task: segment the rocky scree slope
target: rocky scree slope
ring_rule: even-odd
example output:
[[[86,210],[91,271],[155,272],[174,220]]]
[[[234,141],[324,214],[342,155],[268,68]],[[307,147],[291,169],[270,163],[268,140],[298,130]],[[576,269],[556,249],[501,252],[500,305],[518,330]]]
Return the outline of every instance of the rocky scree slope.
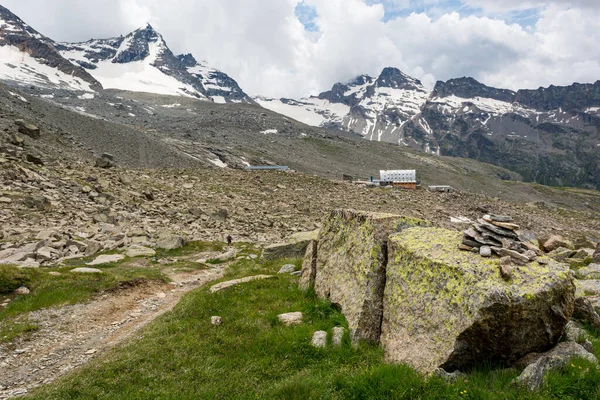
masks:
[[[255,105],[233,104],[221,105],[190,98],[108,90],[81,98],[71,91],[30,88],[26,91],[0,85],[1,119],[5,128],[0,133],[0,139],[11,153],[32,154],[48,165],[59,159],[93,161],[103,153],[112,153],[118,166],[132,168],[210,168],[223,172],[251,165],[287,165],[295,170],[318,175],[331,179],[339,179],[345,174],[366,179],[371,175],[376,176],[382,167],[395,166],[417,170],[423,185],[434,184],[450,184],[457,189],[499,197],[512,202],[538,202],[549,208],[574,208],[589,212],[600,211],[600,197],[597,193],[583,190],[558,190],[543,186],[520,183],[521,177],[505,169],[468,159],[432,156],[384,142],[371,142],[347,133],[310,127]],[[20,133],[15,121],[20,119],[38,126],[41,132],[36,140]],[[509,176],[512,182],[501,179]]]
[[[581,236],[598,239],[600,225],[599,214],[561,210],[557,212],[544,208],[508,203],[484,196],[465,193],[436,193],[421,191],[392,193],[386,190],[372,190],[347,183],[336,182],[298,173],[260,173],[229,170],[223,171],[192,169],[163,170],[151,169],[97,168],[92,163],[81,161],[55,161],[51,164],[40,165],[32,161],[24,161],[17,154],[1,156],[0,161],[0,217],[2,223],[2,244],[0,250],[23,255],[23,262],[32,257],[37,262],[46,265],[72,253],[71,245],[47,243],[39,232],[50,231],[84,242],[96,251],[117,249],[129,243],[152,243],[164,234],[173,233],[189,239],[206,241],[223,240],[228,233],[236,240],[267,244],[279,242],[293,233],[314,230],[329,210],[341,205],[377,212],[401,213],[412,219],[425,218],[440,226],[459,232],[466,225],[451,218],[460,216],[474,220],[484,210],[492,212],[510,212],[521,225],[525,233],[558,232],[575,240]],[[51,256],[38,252],[44,246]]]
[[[4,7],[0,5],[0,80],[7,80],[24,84],[30,84],[49,87],[61,87],[87,91],[100,90],[101,86],[98,81],[89,74],[84,68],[74,65],[62,57],[55,48],[52,40],[42,35],[24,22],[17,16]]]
[[[461,78],[437,83],[432,93],[426,90],[419,81],[394,68],[386,68],[377,79],[363,75],[347,83],[336,83],[332,90],[315,97],[297,100],[257,98],[258,103],[265,107],[311,125],[341,129],[356,133],[370,140],[387,141],[432,154],[471,158],[502,166],[521,174],[526,181],[558,186],[573,186],[599,189],[600,182],[600,81],[593,84],[574,84],[570,86],[513,91],[485,86],[471,78]]]

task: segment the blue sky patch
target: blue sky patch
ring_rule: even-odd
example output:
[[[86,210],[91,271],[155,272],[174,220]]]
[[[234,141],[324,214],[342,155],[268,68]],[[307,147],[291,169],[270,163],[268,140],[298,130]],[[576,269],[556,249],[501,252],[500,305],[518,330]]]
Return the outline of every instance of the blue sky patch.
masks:
[[[364,0],[369,5],[380,4],[384,5],[385,13],[383,20],[385,22],[398,18],[406,17],[412,13],[424,13],[434,19],[438,18],[445,14],[453,12],[458,12],[461,16],[465,17],[473,15],[481,17],[485,15],[483,10],[465,5],[462,0],[443,0],[439,1],[435,4],[422,0]],[[516,23],[526,28],[534,26],[539,19],[539,9],[511,11],[500,14],[486,15],[493,18],[501,19],[509,23]],[[303,1],[296,6],[296,15],[307,31],[313,32],[317,32],[318,28],[316,24],[317,14],[316,8],[308,5]]]
[[[316,24],[317,12],[316,7],[308,5],[303,1],[298,3],[295,10],[295,13],[299,20],[304,26],[307,31],[314,32],[318,31],[318,28]]]

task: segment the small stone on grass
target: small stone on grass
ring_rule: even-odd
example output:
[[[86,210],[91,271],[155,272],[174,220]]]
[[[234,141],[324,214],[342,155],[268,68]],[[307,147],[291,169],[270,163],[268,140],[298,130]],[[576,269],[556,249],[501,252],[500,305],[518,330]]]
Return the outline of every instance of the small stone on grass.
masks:
[[[315,331],[313,335],[311,342],[311,344],[315,347],[320,348],[324,348],[326,347],[327,339],[327,332],[323,331]]]
[[[302,323],[303,314],[300,312],[290,312],[292,313],[287,313],[278,315],[278,319],[285,325],[288,326]]]
[[[291,273],[295,271],[295,265],[290,264],[286,264],[279,270],[278,274],[280,274]]]

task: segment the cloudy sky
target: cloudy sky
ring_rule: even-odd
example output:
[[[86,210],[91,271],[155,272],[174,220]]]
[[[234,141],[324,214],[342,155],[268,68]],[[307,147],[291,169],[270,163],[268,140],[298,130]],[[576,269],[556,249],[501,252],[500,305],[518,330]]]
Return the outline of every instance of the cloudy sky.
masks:
[[[177,53],[189,52],[233,76],[248,93],[279,97],[299,97],[327,90],[335,82],[348,80],[362,73],[377,75],[384,66],[394,66],[420,79],[431,89],[437,81],[463,76],[472,76],[489,85],[514,89],[595,81],[600,79],[600,0],[264,0],[0,0],[0,4],[10,9],[40,32],[58,41],[78,41],[124,34],[149,22],[162,33],[171,49]]]

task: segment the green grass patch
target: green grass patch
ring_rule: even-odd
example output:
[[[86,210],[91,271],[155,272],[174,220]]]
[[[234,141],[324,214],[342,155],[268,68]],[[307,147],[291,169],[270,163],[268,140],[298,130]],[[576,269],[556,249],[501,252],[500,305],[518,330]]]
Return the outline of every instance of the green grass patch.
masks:
[[[197,241],[187,242],[184,247],[174,250],[170,250],[156,249],[156,258],[174,257],[178,257],[192,254],[196,253],[209,252],[220,252],[225,250],[227,244],[220,242],[211,242]]]
[[[19,269],[13,266],[0,265],[0,300],[7,298],[12,299],[7,308],[0,308],[0,343],[9,342],[20,335],[33,331],[36,327],[23,318],[26,313],[46,308],[68,305],[85,302],[98,293],[145,281],[154,281],[169,282],[168,278],[162,271],[167,268],[172,269],[176,268],[190,270],[207,268],[206,266],[183,260],[179,260],[169,264],[160,264],[156,260],[160,258],[173,257],[182,257],[189,254],[210,251],[219,252],[225,250],[225,244],[218,242],[191,242],[179,250],[157,252],[157,257],[150,259],[137,258],[133,259],[127,257],[121,261],[94,266],[104,272],[100,274],[75,274],[70,272],[73,268],[81,267],[101,254],[114,254],[118,251],[100,253],[94,256],[68,260],[63,267],[50,270],[42,268],[34,269]],[[11,294],[22,285],[28,287],[31,293],[25,296],[15,296]],[[258,251],[248,244],[239,242],[238,246],[244,254]],[[50,274],[51,271],[61,273],[57,276]],[[137,265],[141,261],[145,265]]]
[[[35,331],[39,328],[37,325],[24,320],[20,317],[19,319],[13,320],[9,322],[3,321],[0,324],[0,343],[6,342],[10,342],[18,337],[22,337]]]
[[[18,288],[25,285],[29,282],[30,277],[23,271],[14,266],[4,265],[0,267],[0,294],[9,294],[13,292]]]
[[[582,360],[574,360],[572,364],[549,375],[546,385],[537,393],[531,393],[510,383],[520,372],[513,369],[481,368],[450,384],[437,377],[429,378],[404,365],[388,365],[383,362],[383,352],[379,347],[363,344],[353,347],[347,334],[342,346],[317,349],[309,345],[313,332],[320,329],[330,333],[334,326],[347,326],[344,316],[330,304],[297,289],[297,279],[285,274],[272,279],[247,283],[213,294],[206,287],[187,294],[173,311],[163,316],[145,329],[141,338],[118,348],[58,382],[36,390],[27,398],[34,399],[346,399],[586,399],[600,398],[600,371]],[[263,263],[243,259],[229,267],[225,280],[255,274],[275,274],[282,265],[289,263],[299,266],[301,260],[281,260]],[[277,314],[302,310],[304,314],[303,325],[284,327],[277,319]],[[209,318],[215,315],[223,317],[223,326],[213,327]],[[600,349],[598,332],[592,331],[592,342]]]
[[[103,291],[118,289],[120,286],[133,284],[143,281],[159,281],[168,282],[168,278],[157,268],[147,267],[131,267],[119,264],[108,264],[97,267],[105,272],[101,274],[75,274],[70,272],[73,266],[51,270],[60,273],[60,276],[51,275],[47,269],[24,269],[20,270],[15,267],[5,266],[0,266],[0,286],[5,289],[4,293],[12,293],[15,288],[23,285],[29,288],[31,294],[23,296],[8,295],[4,297],[12,300],[6,308],[0,308],[0,343],[9,342],[21,334],[32,331],[35,327],[21,317],[26,313],[46,308],[80,303],[88,300],[94,295]]]

